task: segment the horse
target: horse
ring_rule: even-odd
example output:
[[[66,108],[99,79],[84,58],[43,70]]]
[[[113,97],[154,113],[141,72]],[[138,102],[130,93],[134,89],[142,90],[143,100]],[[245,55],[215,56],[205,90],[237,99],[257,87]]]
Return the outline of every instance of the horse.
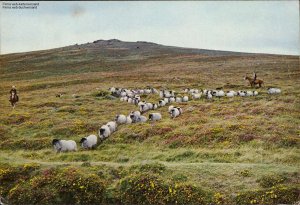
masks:
[[[246,77],[245,75],[244,80],[248,80],[249,82],[251,87],[254,87],[258,84],[260,88],[262,85],[263,84],[265,83],[261,80],[259,79],[254,78],[256,79],[251,78],[247,76]]]
[[[16,104],[19,100],[19,98],[15,91],[11,92],[11,95],[9,100],[14,110]]]

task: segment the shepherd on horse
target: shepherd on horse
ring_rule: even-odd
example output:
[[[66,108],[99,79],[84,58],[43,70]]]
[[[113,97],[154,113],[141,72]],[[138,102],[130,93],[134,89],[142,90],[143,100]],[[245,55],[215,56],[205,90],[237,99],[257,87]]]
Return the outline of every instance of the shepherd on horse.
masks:
[[[15,86],[12,86],[12,89],[10,91],[10,96],[9,100],[14,110],[16,104],[19,100],[19,98],[17,94],[17,91]]]
[[[251,78],[247,76],[244,77],[244,80],[248,80],[250,84],[251,87],[254,87],[258,84],[260,88],[264,82],[262,80],[258,79],[257,80],[257,76],[255,72],[253,74],[253,78]]]

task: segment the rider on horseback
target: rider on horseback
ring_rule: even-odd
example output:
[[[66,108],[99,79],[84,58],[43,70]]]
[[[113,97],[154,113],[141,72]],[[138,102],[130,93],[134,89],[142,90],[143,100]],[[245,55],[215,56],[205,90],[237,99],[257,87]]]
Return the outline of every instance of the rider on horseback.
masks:
[[[14,108],[17,101],[18,103],[19,99],[19,98],[17,94],[17,91],[15,86],[12,86],[12,89],[10,91],[10,97],[9,102],[10,100],[11,104],[13,107]]]

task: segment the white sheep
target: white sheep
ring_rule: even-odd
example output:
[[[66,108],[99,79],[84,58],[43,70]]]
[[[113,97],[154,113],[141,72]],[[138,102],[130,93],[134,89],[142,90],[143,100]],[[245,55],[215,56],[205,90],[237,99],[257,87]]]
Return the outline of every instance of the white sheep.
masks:
[[[246,91],[238,91],[238,95],[242,97],[245,97],[246,95]]]
[[[118,124],[125,124],[126,122],[126,116],[121,114],[120,115],[116,115],[115,120]]]
[[[223,90],[219,90],[218,92],[217,90],[216,96],[220,98],[220,97],[224,97],[225,95],[224,91]]]
[[[152,110],[154,110],[158,108],[158,105],[156,104],[152,104]]]
[[[138,117],[136,122],[146,122],[147,120],[147,118],[146,117],[141,115],[141,116]]]
[[[150,113],[149,116],[149,120],[152,121],[157,121],[162,119],[162,115],[159,113]]]
[[[227,98],[228,97],[234,97],[234,93],[229,91],[226,93]]]
[[[164,92],[161,90],[160,89],[159,96],[160,98],[164,98]]]
[[[166,104],[170,103],[169,98],[166,98],[165,96],[164,100]]]
[[[168,107],[168,111],[170,114],[171,111],[174,107],[175,106],[171,105]]]
[[[180,115],[181,113],[179,108],[174,108],[176,107],[172,108],[170,112],[171,118],[174,118]]]
[[[188,102],[189,99],[188,96],[184,96],[182,99],[182,102]]]
[[[169,100],[170,103],[172,103],[176,101],[175,97],[170,97]]]
[[[130,118],[132,123],[136,123],[138,120],[138,119],[141,115],[142,114],[138,111],[132,111],[129,115]]]
[[[148,109],[149,110],[153,109],[153,105],[155,104],[150,103],[146,103],[146,105]]]
[[[129,103],[133,103],[133,99],[132,98],[128,98],[127,102]]]
[[[192,93],[192,98],[195,99],[200,99],[202,95],[202,93]]]
[[[73,140],[67,140],[53,139],[52,144],[54,148],[57,152],[76,151],[77,151],[77,145],[75,141]]]
[[[133,111],[129,114],[134,114],[136,116],[140,116],[141,114],[141,112],[139,111]]]
[[[132,123],[132,119],[130,117],[130,115],[126,117],[126,124],[131,124]]]
[[[140,112],[142,113],[148,111],[149,109],[147,105],[147,104],[144,103],[140,105],[139,108]],[[150,104],[152,105],[151,102]]]
[[[90,135],[87,137],[85,137],[80,140],[81,146],[86,149],[93,148],[95,148],[97,145],[97,136],[95,135]]]
[[[106,125],[102,125],[104,126],[100,126],[102,127],[100,128],[98,133],[101,140],[103,140],[110,136],[111,132],[110,133],[110,128]]]
[[[253,91],[246,91],[246,96],[253,96]]]
[[[166,104],[167,103],[163,100],[159,100],[158,106],[159,105],[161,107],[165,106]]]
[[[111,134],[112,133],[116,131],[117,127],[117,123],[115,121],[111,121],[106,124],[110,129]]]
[[[277,88],[269,88],[268,90],[268,94],[277,94],[281,93],[281,89]]]
[[[258,91],[253,91],[253,95],[256,96],[258,95]]]
[[[213,96],[211,91],[208,91],[206,95],[207,97],[207,99],[212,99]]]
[[[177,97],[176,96],[175,101],[179,103],[182,102],[182,97]]]
[[[232,90],[227,92],[228,93],[233,93],[234,96],[237,96],[239,94],[235,91]]]

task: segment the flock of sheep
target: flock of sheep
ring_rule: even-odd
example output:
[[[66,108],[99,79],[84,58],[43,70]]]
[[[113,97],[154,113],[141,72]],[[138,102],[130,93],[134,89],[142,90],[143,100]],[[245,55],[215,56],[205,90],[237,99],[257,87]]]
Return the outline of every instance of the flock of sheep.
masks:
[[[162,119],[161,113],[157,112],[151,112],[148,117],[141,115],[150,110],[155,110],[168,104],[178,102],[176,103],[187,102],[190,100],[189,95],[194,100],[200,99],[202,96],[208,99],[212,99],[214,97],[220,98],[225,97],[231,98],[237,96],[244,97],[257,96],[259,92],[255,91],[229,91],[225,92],[222,90],[207,90],[191,89],[187,88],[183,90],[184,95],[179,95],[173,90],[161,90],[159,91],[154,88],[138,89],[133,90],[121,88],[115,88],[113,87],[108,89],[113,96],[119,97],[121,101],[122,101],[134,104],[138,106],[139,110],[130,112],[128,116],[121,114],[117,115],[114,120],[107,123],[99,128],[98,134],[99,138],[95,135],[90,135],[81,139],[80,141],[82,148],[87,149],[95,148],[98,144],[106,139],[113,133],[117,130],[117,125],[136,123],[142,123],[148,121],[157,121]],[[58,152],[73,151],[77,151],[77,143],[73,140],[67,140],[53,139],[52,144],[54,148]],[[156,103],[152,103],[144,101],[141,101],[141,95],[146,95],[149,94],[158,94],[161,99]],[[167,108],[171,118],[175,118],[183,113],[183,108],[177,107],[171,105]],[[278,88],[268,88],[268,94],[278,94],[282,91]]]

